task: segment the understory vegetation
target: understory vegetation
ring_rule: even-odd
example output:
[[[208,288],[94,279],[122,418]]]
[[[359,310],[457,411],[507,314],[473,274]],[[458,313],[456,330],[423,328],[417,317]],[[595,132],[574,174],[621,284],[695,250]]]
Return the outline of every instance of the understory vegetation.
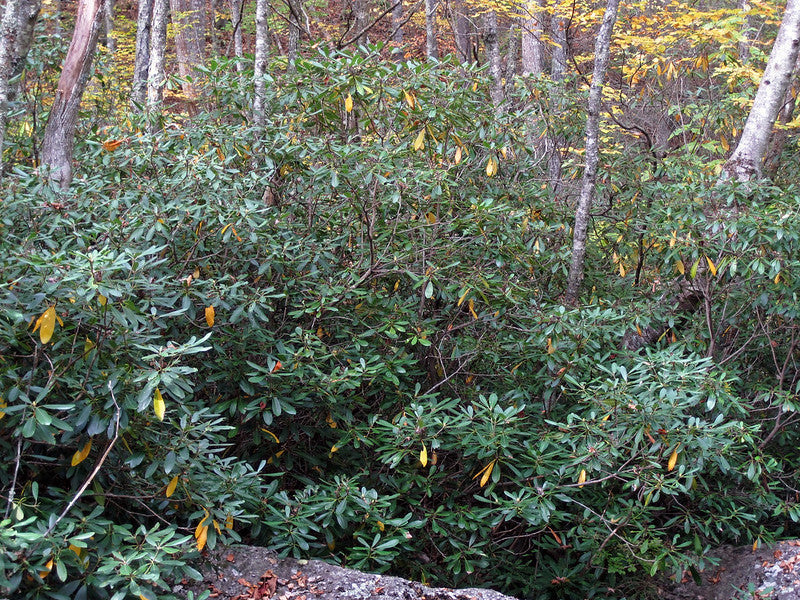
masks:
[[[745,109],[699,92],[680,116],[684,144],[659,158],[618,130],[606,130],[581,305],[561,302],[569,258],[585,94],[578,82],[566,82],[558,95],[544,78],[517,79],[504,113],[488,103],[485,71],[448,62],[389,63],[364,50],[298,60],[297,73],[272,76],[264,131],[246,124],[252,91],[227,60],[212,61],[205,72],[203,108],[191,117],[175,111],[149,122],[116,103],[113,88],[93,90],[109,103],[94,102],[77,138],[75,178],[68,192],[52,189],[31,163],[41,122],[24,120],[8,134],[0,213],[0,464],[0,594],[21,598],[160,598],[169,596],[169,581],[198,575],[188,561],[201,549],[244,540],[296,557],[319,557],[354,568],[398,574],[440,586],[487,586],[524,598],[646,598],[648,575],[695,575],[707,548],[724,543],[756,545],[798,532],[800,213],[796,180],[716,185],[720,143],[691,136],[709,114],[744,119]],[[566,141],[561,188],[553,190],[535,142],[544,133]]]

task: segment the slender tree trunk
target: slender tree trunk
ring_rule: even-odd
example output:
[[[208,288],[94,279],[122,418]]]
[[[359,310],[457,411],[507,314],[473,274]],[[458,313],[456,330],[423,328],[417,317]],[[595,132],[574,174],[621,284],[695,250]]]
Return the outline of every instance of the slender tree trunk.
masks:
[[[740,40],[738,44],[738,55],[740,63],[744,64],[749,61],[752,42],[752,37],[754,32],[753,25],[753,17],[749,13],[751,8],[747,0],[738,0],[738,8],[743,14],[744,22]]]
[[[509,27],[505,72],[506,82],[510,81],[518,74],[518,59],[519,51],[520,29],[519,24],[513,19]]]
[[[768,143],[776,118],[783,105],[786,92],[791,82],[792,75],[800,47],[800,0],[788,0],[782,21],[767,64],[746,122],[738,145],[724,166],[719,181],[734,179],[741,182],[745,182],[761,176],[762,166]]]
[[[800,53],[795,64],[793,77],[794,85],[789,86],[784,97],[784,103],[779,113],[778,122],[784,126],[777,130],[773,131],[769,144],[768,150],[764,162],[764,169],[771,177],[775,174],[780,164],[780,159],[788,137],[789,130],[785,127],[792,119],[796,106],[796,98],[798,94],[798,78],[800,75]]]
[[[404,13],[402,0],[397,1],[392,11],[392,32],[393,32],[391,41],[398,46],[402,45],[403,41],[403,25]]]
[[[147,95],[146,102],[147,112],[152,120],[160,110],[163,98],[163,90],[165,82],[165,52],[167,33],[167,25],[169,17],[169,0],[152,0],[153,4],[149,46],[149,58],[147,76]]]
[[[484,21],[484,41],[489,67],[489,72],[491,80],[490,89],[490,95],[494,106],[497,111],[501,111],[504,100],[504,94],[502,78],[502,69],[498,36],[496,14],[494,10],[490,10],[485,14]]]
[[[10,92],[10,80],[15,51],[18,17],[20,6],[20,0],[7,0],[0,25],[0,179],[2,176],[4,163],[3,158],[3,150]]]
[[[300,17],[302,13],[302,0],[289,0],[289,28],[287,46],[287,59],[288,65],[287,70],[292,73],[296,71],[296,63],[299,52],[300,26]]]
[[[353,23],[353,28],[354,36],[357,36],[367,29],[369,24],[368,17],[368,7],[367,0],[352,0],[352,8],[354,20]],[[364,34],[358,38],[358,43],[369,44],[369,39],[368,34]]]
[[[595,44],[595,58],[593,74],[589,92],[587,111],[585,163],[580,196],[576,213],[573,235],[573,243],[570,268],[567,279],[566,302],[571,304],[576,302],[584,273],[589,215],[594,195],[599,155],[599,126],[603,84],[610,53],[611,34],[616,20],[619,0],[608,0],[602,23]]]
[[[183,93],[190,102],[195,100],[197,96],[195,81],[197,77],[195,66],[203,63],[205,30],[204,23],[204,3],[200,0],[169,0],[171,17],[175,33],[175,43],[179,74],[183,80]]]
[[[472,52],[472,44],[469,33],[470,29],[470,23],[464,11],[462,0],[454,0],[452,11],[452,26],[454,33],[454,40],[458,57],[461,61],[466,63],[474,60]]]
[[[230,0],[229,2],[231,13],[231,18],[234,29],[233,36],[234,55],[237,59],[236,66],[237,72],[241,74],[245,70],[245,65],[243,61],[243,40],[242,29],[243,7],[243,0]]]
[[[107,48],[109,53],[113,55],[116,50],[116,42],[114,36],[114,30],[113,13],[115,5],[115,0],[105,0],[104,4],[103,25],[101,36],[100,43]]]
[[[266,84],[265,78],[267,70],[269,30],[268,22],[269,12],[269,0],[256,0],[256,33],[254,67],[254,88],[253,123],[259,129],[263,129],[265,122]]]
[[[551,65],[551,78],[555,81],[561,81],[566,73],[567,59],[567,30],[568,24],[567,20],[555,11],[551,20],[551,37],[553,46],[552,50]]]
[[[11,68],[8,95],[8,100],[13,101],[16,97],[19,85],[19,77],[22,73],[33,41],[35,25],[41,8],[41,0],[21,0],[19,4],[15,43],[11,63]]]
[[[147,96],[148,67],[150,58],[150,48],[151,26],[153,14],[153,0],[139,0],[138,6],[134,69],[131,96],[131,102],[134,107],[144,107]]]
[[[522,28],[522,54],[521,59],[522,75],[535,76],[540,75],[543,71],[543,52],[542,35],[543,29],[541,24],[542,14],[542,4],[543,0],[529,0],[527,8],[528,16],[524,21]]]
[[[75,132],[81,98],[91,73],[92,64],[103,15],[103,0],[81,0],[78,5],[75,29],[64,63],[44,133],[41,162],[51,182],[65,190],[72,180],[72,157]]]
[[[553,46],[551,60],[551,80],[553,84],[550,96],[553,114],[558,114],[562,111],[564,102],[563,91],[560,87],[565,76],[567,64],[567,33],[568,23],[566,19],[557,13],[557,6],[550,22],[551,38]],[[562,136],[556,135],[551,141],[548,157],[548,178],[552,189],[556,196],[561,185],[562,162],[561,157],[561,149],[564,145],[565,141]]]
[[[438,0],[425,0],[426,43],[426,56],[430,59],[439,59],[437,33],[437,25],[436,20],[438,4]]]

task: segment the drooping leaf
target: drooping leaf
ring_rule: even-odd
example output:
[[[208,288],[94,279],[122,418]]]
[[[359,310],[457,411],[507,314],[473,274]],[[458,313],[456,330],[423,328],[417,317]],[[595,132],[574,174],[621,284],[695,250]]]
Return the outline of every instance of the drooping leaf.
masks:
[[[425,146],[425,135],[426,133],[424,127],[418,134],[413,144],[413,148],[416,152],[422,150]]]
[[[55,306],[50,306],[37,320],[33,331],[35,332],[39,329],[40,337],[41,344],[47,344],[52,337],[54,330],[56,319]]]
[[[179,477],[176,474],[170,481],[166,489],[165,495],[168,499],[173,495],[176,489],[178,482]]]
[[[92,444],[92,440],[90,438],[86,443],[81,450],[76,451],[73,456],[71,462],[71,466],[75,466],[79,464],[88,457],[91,449]]]
[[[672,471],[675,467],[677,460],[679,447],[676,447],[673,451],[669,458],[667,467],[668,471]]]
[[[215,320],[215,310],[214,306],[207,306],[205,309],[205,316],[206,322],[209,327],[213,327]]]
[[[424,443],[420,452],[419,459],[423,467],[426,467],[428,462],[428,457],[427,450]]]
[[[156,388],[154,394],[153,406],[156,417],[161,421],[163,421],[165,413],[165,403],[161,392],[159,388]]]
[[[353,100],[352,96],[349,92],[345,99],[345,109],[347,113],[351,113],[353,109]]]
[[[581,469],[578,479],[578,488],[582,488],[584,483],[586,482],[587,475],[585,469]]]

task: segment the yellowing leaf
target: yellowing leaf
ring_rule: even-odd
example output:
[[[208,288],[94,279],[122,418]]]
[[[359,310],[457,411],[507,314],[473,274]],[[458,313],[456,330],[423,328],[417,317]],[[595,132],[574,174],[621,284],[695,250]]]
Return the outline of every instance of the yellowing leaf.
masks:
[[[460,307],[471,288],[467,288],[459,298],[457,302],[457,306]]]
[[[724,151],[727,152],[730,150],[730,146],[727,140],[724,135],[720,135],[720,143]]]
[[[414,109],[416,105],[416,101],[413,92],[409,92],[405,90],[403,90],[404,97],[406,102],[410,109]]]
[[[678,448],[680,447],[676,447],[673,451],[669,458],[667,467],[668,471],[672,471],[674,468],[676,464],[678,456]]]
[[[759,538],[756,538],[752,546],[752,550],[753,552],[757,551],[757,550],[759,546]]]
[[[426,219],[429,224],[435,224],[437,221],[436,215],[429,211],[426,215]]]
[[[202,551],[206,544],[209,525],[204,525],[206,526],[199,527],[199,534],[196,530],[195,534],[198,551]]]
[[[216,532],[220,535],[221,535],[221,530],[219,524],[215,519],[214,521],[213,519],[212,524]]]
[[[353,108],[353,99],[350,93],[348,93],[345,99],[345,109],[347,113],[348,113],[352,112]]]
[[[272,432],[264,428],[261,428],[261,430],[269,435],[274,439],[276,443],[280,443],[280,441],[278,437]]]
[[[92,444],[92,440],[86,441],[86,443],[81,450],[75,452],[72,458],[71,462],[71,466],[75,466],[77,465],[87,458],[90,452]]]
[[[165,494],[167,498],[171,497],[174,493],[176,489],[178,482],[178,477],[177,475],[172,478],[167,487]]]
[[[209,327],[213,327],[215,320],[215,308],[212,306],[207,306],[205,309],[205,316],[206,322]]]
[[[776,285],[780,282],[781,276],[780,272],[778,272],[773,280]]]
[[[717,269],[715,265],[712,261],[707,255],[706,258],[710,272],[711,272],[712,276],[716,276],[717,274]]]
[[[50,306],[37,320],[34,327],[34,333],[39,329],[40,339],[43,344],[47,344],[52,337],[54,330],[56,319],[55,306]]]
[[[385,531],[385,524],[381,521],[377,521],[377,523],[378,527],[381,532]]]
[[[107,298],[102,294],[98,294],[98,303],[102,306],[106,306],[107,302]]]
[[[454,160],[454,164],[457,165],[461,162],[462,158],[462,148],[459,146],[456,150]]]
[[[487,176],[492,177],[497,174],[498,170],[498,162],[495,157],[490,157],[487,162],[485,170]]]
[[[547,339],[547,343],[546,350],[547,354],[552,354],[555,352],[555,348],[553,344],[552,343],[552,339],[548,337]]]
[[[468,302],[468,307],[471,314],[476,321],[478,319],[478,315],[474,309],[474,299],[470,298]]]
[[[619,267],[619,271],[620,277],[622,277],[624,278],[626,274],[626,271],[623,263],[620,260]]]
[[[233,528],[234,521],[233,516],[229,514],[226,518],[225,527],[227,529],[232,530]]]
[[[0,399],[0,418],[1,420],[5,415],[6,414],[5,412],[1,410],[2,409],[7,407],[7,403],[4,400]]]
[[[580,472],[578,479],[579,488],[582,488],[584,483],[586,482],[587,475],[586,474],[586,470],[582,469]]]
[[[424,127],[419,133],[416,138],[413,144],[413,148],[416,152],[422,150],[425,146],[425,135],[426,133]]]
[[[102,146],[104,150],[111,152],[115,150],[122,144],[123,140],[108,140],[103,142]]]
[[[46,564],[45,566],[45,570],[39,572],[39,576],[43,579],[44,578],[51,572],[54,562],[55,561],[51,558]]]
[[[426,467],[428,461],[428,457],[426,448],[424,444],[423,443],[422,450],[420,451],[419,460],[423,467]]]
[[[162,394],[157,387],[154,393],[154,398],[153,405],[155,414],[157,418],[161,421],[163,421],[165,413],[165,403]]]
[[[473,476],[473,480],[481,476],[479,483],[480,487],[484,487],[486,483],[487,483],[497,459],[493,459],[492,461],[485,466]]]
[[[676,268],[678,272],[682,275],[685,274],[685,268],[684,264],[682,260],[678,260],[676,264]]]
[[[333,445],[330,450],[331,455],[332,454],[338,451],[338,449],[339,449],[337,445]]]

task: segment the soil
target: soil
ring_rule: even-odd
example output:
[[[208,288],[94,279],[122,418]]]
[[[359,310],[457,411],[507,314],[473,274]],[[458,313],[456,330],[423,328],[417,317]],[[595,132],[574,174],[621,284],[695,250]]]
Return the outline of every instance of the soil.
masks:
[[[300,560],[278,557],[272,552],[260,547],[241,546],[230,548],[220,548],[207,553],[200,568],[204,575],[204,581],[177,584],[172,591],[180,598],[199,597],[205,590],[215,600],[516,600],[493,590],[430,588],[418,583],[396,577],[364,573],[315,560]],[[711,553],[710,557],[715,564],[698,574],[699,584],[688,574],[681,583],[663,581],[656,585],[662,600],[800,600],[800,539],[753,550],[749,547],[722,547]]]

